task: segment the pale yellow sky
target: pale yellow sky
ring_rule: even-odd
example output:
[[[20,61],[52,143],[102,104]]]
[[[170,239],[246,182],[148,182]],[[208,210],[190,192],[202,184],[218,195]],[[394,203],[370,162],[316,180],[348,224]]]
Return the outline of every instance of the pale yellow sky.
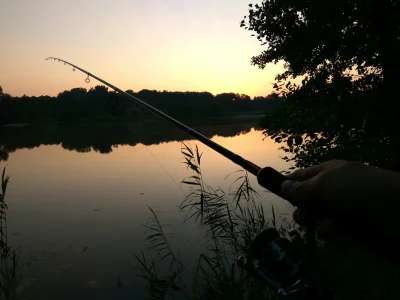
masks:
[[[266,95],[272,92],[272,85],[275,75],[282,71],[282,65],[269,65],[264,71],[250,65],[251,56],[259,54],[263,49],[255,37],[239,26],[243,16],[247,14],[249,1],[237,0],[70,0],[0,0],[0,84],[5,92],[15,95],[55,95],[64,90],[76,87],[90,87],[100,83],[93,80],[89,85],[84,82],[85,75],[77,72],[72,72],[71,68],[44,59],[50,55],[72,62],[124,90],[129,89],[136,91],[147,89],[178,91],[208,91],[215,94],[223,92],[245,93],[251,96]]]

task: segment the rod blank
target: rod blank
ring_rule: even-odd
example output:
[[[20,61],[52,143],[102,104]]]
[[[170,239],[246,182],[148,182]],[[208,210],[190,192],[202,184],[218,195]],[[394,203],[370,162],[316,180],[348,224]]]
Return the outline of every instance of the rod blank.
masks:
[[[45,60],[54,60],[72,66],[74,71],[78,70],[87,75],[86,82],[90,81],[89,76],[95,79],[116,91],[124,95],[141,107],[172,124],[186,133],[214,150],[257,177],[258,183],[263,187],[269,190],[276,195],[281,196],[280,187],[281,185],[287,178],[277,171],[269,167],[263,168],[263,169],[251,162],[234,153],[191,128],[148,104],[136,97],[124,91],[102,79],[91,73],[65,60],[53,57],[49,57]]]

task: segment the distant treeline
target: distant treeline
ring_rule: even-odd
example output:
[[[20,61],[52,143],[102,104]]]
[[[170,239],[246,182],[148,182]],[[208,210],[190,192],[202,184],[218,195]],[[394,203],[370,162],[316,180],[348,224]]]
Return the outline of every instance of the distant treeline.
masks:
[[[56,97],[44,96],[28,96],[16,97],[3,93],[0,86],[0,124],[31,123],[41,123],[64,122],[80,120],[100,120],[117,118],[140,119],[150,114],[132,102],[126,97],[113,91],[109,91],[106,86],[97,86],[88,90],[84,88],[77,88],[59,93]],[[258,112],[262,113],[275,107],[280,101],[278,94],[272,94],[266,97],[256,97],[252,100],[248,95],[229,93],[214,95],[208,92],[176,92],[148,90],[142,90],[136,93],[129,89],[127,92],[170,115],[183,118],[194,117],[217,116],[232,113],[245,113]]]

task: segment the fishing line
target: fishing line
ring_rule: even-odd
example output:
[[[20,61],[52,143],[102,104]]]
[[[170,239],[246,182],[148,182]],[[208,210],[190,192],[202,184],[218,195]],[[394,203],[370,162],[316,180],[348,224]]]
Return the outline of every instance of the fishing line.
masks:
[[[172,124],[194,138],[230,160],[258,178],[257,179],[259,185],[265,188],[281,198],[288,200],[282,193],[282,183],[289,179],[288,178],[276,170],[270,167],[266,167],[262,168],[247,160],[215,142],[198,132],[168,115],[150,105],[136,97],[128,93],[100,78],[77,66],[59,58],[49,57],[45,59],[61,62],[72,67],[73,71],[78,70],[87,75],[86,82],[90,82],[90,77],[94,78],[107,86],[124,95],[137,105],[141,107]],[[311,248],[315,248],[315,228],[312,226],[308,226],[310,243]],[[323,207],[320,207],[321,211],[324,211]],[[174,179],[175,184],[178,186]]]
[[[159,165],[166,173],[172,180],[175,184],[185,196],[185,197],[187,196],[185,192],[183,190],[179,184],[178,186],[178,184],[173,177],[161,163],[154,155],[150,150],[148,146],[144,146],[145,148],[148,152],[155,160]]]
[[[173,118],[136,97],[126,92],[91,73],[71,63],[61,59],[53,57],[49,57],[44,60],[52,60],[62,62],[66,65],[71,66],[73,71],[78,70],[90,77],[94,78],[100,82],[129,98],[134,103],[161,118],[167,121],[217,152],[229,159],[236,164],[240,166],[258,178],[260,185],[270,190],[276,194],[280,194],[281,190],[281,183],[287,178],[279,172],[269,167],[262,168],[236,154],[211,140],[202,134]],[[267,183],[268,187],[262,185]]]

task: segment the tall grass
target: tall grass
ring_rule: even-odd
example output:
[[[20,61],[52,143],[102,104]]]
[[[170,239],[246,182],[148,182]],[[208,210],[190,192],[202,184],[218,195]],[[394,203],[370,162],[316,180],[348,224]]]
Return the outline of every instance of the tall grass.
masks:
[[[18,276],[16,271],[18,262],[18,256],[16,252],[16,249],[8,245],[7,230],[7,213],[8,207],[5,201],[6,192],[7,188],[10,178],[6,173],[6,169],[4,168],[2,173],[1,180],[0,205],[0,299],[3,300],[15,299],[16,295],[16,290],[19,285],[21,279]]]
[[[273,207],[272,208],[272,220],[266,220],[264,209],[259,201],[260,196],[251,186],[247,172],[240,170],[229,175],[226,179],[236,175],[228,191],[207,185],[203,178],[201,167],[202,156],[197,147],[193,148],[183,143],[181,150],[186,167],[193,173],[182,181],[188,189],[188,194],[180,205],[181,212],[185,213],[185,222],[197,222],[205,229],[207,240],[206,250],[199,256],[195,270],[191,272],[185,269],[184,265],[169,244],[164,233],[162,224],[158,220],[157,214],[150,208],[152,216],[145,226],[147,230],[146,238],[149,242],[146,251],[136,256],[139,266],[139,275],[146,279],[150,299],[167,299],[169,295],[176,299],[271,299],[275,296],[260,282],[237,266],[236,261],[238,256],[247,252],[254,237],[266,228],[277,225]],[[161,277],[158,267],[166,262],[169,266],[168,270]],[[184,272],[192,275],[190,280],[187,276],[183,282],[180,275]],[[279,227],[280,233],[285,233],[284,227]]]
[[[141,251],[140,255],[135,254],[135,257],[138,262],[138,266],[139,276],[147,280],[147,291],[151,299],[163,299],[168,295],[172,294],[177,291],[184,291],[176,283],[179,276],[184,269],[183,265],[172,249],[165,235],[163,227],[153,209],[149,207],[152,215],[144,226],[147,232],[146,239],[148,242],[147,250],[155,252],[155,256],[152,256],[148,259],[143,251]],[[160,272],[157,268],[157,262],[164,262],[168,260],[168,273],[164,276],[160,276]]]

